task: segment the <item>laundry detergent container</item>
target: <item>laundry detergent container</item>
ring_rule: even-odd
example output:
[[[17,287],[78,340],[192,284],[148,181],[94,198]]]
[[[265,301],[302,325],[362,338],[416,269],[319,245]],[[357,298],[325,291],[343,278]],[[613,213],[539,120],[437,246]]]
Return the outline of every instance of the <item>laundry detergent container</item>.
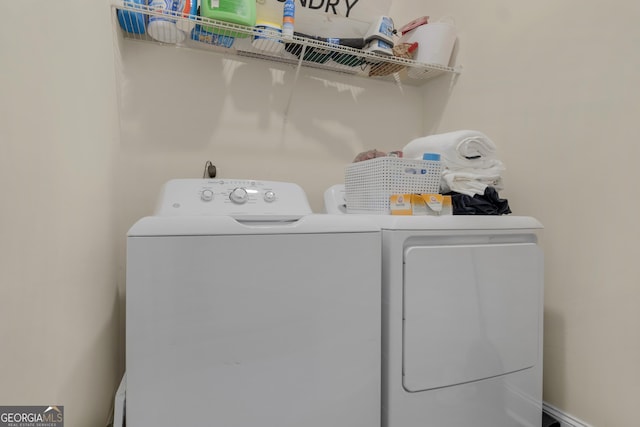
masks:
[[[414,60],[421,63],[432,64],[448,67],[450,62],[457,36],[455,25],[451,22],[441,21],[420,26],[404,34],[400,39],[400,43],[418,43],[418,47],[414,55]],[[409,67],[408,73],[409,77],[419,79],[430,70],[423,67]]]
[[[256,0],[203,0],[201,4],[201,16],[207,18],[244,26],[253,27],[256,23]],[[244,38],[249,36],[249,30],[245,33],[221,28],[211,27],[203,25],[204,30],[217,34],[222,34],[227,36]]]

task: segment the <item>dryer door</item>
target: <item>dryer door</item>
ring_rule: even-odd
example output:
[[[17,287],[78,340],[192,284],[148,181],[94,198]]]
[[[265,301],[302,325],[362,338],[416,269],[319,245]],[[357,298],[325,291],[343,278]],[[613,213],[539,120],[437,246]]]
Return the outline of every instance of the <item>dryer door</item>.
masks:
[[[405,249],[404,294],[403,383],[406,390],[412,392],[444,387],[485,379],[529,368],[537,363],[539,354],[540,310],[542,302],[542,253],[534,243],[434,246],[415,246]]]

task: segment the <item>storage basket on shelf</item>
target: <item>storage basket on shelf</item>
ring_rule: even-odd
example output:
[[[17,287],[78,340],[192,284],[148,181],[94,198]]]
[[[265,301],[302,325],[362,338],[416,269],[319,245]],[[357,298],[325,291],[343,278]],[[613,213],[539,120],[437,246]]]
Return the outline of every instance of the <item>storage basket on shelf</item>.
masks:
[[[390,214],[390,196],[394,194],[412,194],[439,193],[442,167],[440,161],[434,160],[418,160],[390,157],[380,157],[350,164],[345,170],[345,194],[348,213],[375,214]]]

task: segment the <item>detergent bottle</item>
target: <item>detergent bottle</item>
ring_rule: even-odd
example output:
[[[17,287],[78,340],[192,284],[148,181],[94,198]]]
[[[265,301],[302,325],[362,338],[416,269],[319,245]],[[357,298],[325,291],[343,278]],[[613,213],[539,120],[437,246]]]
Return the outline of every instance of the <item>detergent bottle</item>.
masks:
[[[294,34],[295,8],[294,0],[285,0],[283,8],[283,14],[282,33],[285,38],[292,38]]]
[[[256,0],[202,0],[201,3],[200,13],[202,17],[250,27],[256,26]],[[245,33],[208,26],[204,23],[202,28],[213,33],[242,38],[249,36],[249,32]]]

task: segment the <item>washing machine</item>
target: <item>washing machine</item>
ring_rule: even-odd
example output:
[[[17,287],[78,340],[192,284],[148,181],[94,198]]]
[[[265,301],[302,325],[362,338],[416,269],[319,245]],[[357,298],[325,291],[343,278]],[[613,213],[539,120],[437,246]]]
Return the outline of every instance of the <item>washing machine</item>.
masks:
[[[370,427],[380,425],[381,343],[380,227],[354,217],[312,214],[303,190],[293,183],[252,180],[172,180],[165,185],[155,215],[139,220],[129,231],[127,239],[126,330],[126,426],[133,427],[219,426],[230,427],[276,426],[281,427]]]
[[[382,230],[382,397],[382,427],[540,427],[542,413],[543,254],[538,244],[538,234],[542,227],[535,218],[516,216],[407,216],[346,214],[376,222]],[[325,191],[325,208],[330,213],[345,213],[344,185],[337,185]]]

